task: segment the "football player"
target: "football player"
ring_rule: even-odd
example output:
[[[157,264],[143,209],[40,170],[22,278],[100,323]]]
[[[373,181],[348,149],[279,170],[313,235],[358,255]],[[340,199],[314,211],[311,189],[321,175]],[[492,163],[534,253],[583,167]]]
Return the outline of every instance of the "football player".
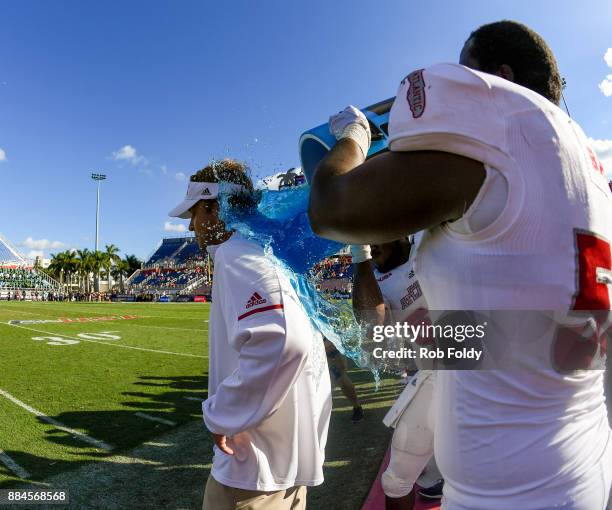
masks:
[[[603,169],[580,126],[560,109],[561,79],[555,58],[542,37],[521,23],[503,21],[482,26],[468,36],[457,64],[439,64],[412,72],[401,82],[389,118],[389,151],[365,161],[370,141],[369,125],[362,113],[352,107],[331,118],[330,126],[338,141],[313,174],[309,214],[315,233],[347,243],[384,243],[426,229],[414,265],[431,310],[547,310],[580,312],[592,323],[604,323],[587,312],[596,309],[609,316],[612,263],[612,197]],[[612,439],[605,403],[601,365],[606,337],[598,332],[587,340],[553,327],[543,343],[525,329],[529,324],[505,320],[491,338],[500,345],[517,340],[518,328],[524,349],[509,349],[504,370],[439,370],[435,387],[435,456],[445,480],[445,510],[529,510],[541,509],[604,510],[612,480]]]
[[[414,484],[425,468],[430,483],[421,490],[423,496],[433,499],[440,499],[443,483],[433,457],[434,418],[432,401],[435,376],[432,365],[425,366],[423,361],[417,359],[416,365],[424,368],[412,376],[403,392],[383,420],[384,424],[395,429],[392,440],[389,465],[382,476],[382,485],[386,498],[386,510],[412,509],[414,503]],[[413,267],[414,258],[417,251],[411,235],[411,239],[405,238],[388,243],[368,245],[354,245],[350,247],[354,265],[353,305],[357,318],[369,318],[371,325],[381,325],[407,322],[417,324],[426,319],[427,304]],[[412,364],[404,360],[394,368],[412,368]],[[424,345],[421,338],[414,345]]]

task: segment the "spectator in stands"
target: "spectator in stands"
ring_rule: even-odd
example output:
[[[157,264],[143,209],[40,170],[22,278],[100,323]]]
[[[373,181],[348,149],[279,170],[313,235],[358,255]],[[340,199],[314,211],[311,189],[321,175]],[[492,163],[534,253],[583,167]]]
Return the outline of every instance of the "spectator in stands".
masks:
[[[289,281],[280,274],[261,246],[228,230],[219,216],[219,194],[227,193],[230,206],[242,209],[246,213],[255,206],[252,183],[243,164],[232,159],[211,164],[191,177],[186,198],[170,215],[191,219],[190,230],[194,230],[201,249],[206,250],[214,260],[213,297],[210,318],[209,341],[210,357],[208,398],[203,404],[204,421],[214,437],[215,451],[211,473],[205,488],[204,510],[232,510],[240,508],[254,508],[276,510],[306,508],[306,487],[322,484],[324,452],[331,409],[331,391],[321,334],[313,329],[309,319]]]

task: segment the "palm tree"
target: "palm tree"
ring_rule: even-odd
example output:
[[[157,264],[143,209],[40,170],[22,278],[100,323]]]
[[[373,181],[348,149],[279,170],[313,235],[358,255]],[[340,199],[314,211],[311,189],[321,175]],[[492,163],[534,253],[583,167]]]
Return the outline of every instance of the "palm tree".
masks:
[[[143,262],[134,255],[133,254],[131,255],[127,255],[124,260],[128,264],[129,268],[128,272],[128,276],[130,276],[137,270],[142,268],[142,266]]]
[[[111,285],[111,267],[121,261],[121,258],[118,254],[120,250],[113,244],[105,245],[105,252],[106,260],[104,266],[107,276],[107,280],[108,288],[110,291]]]
[[[60,252],[56,254],[51,254],[51,260],[49,265],[47,269],[48,274],[60,280],[60,283],[63,283],[63,252]]]
[[[104,252],[98,250],[91,253],[91,263],[92,271],[94,275],[94,292],[99,292],[99,277],[101,269],[106,265],[108,258]]]
[[[60,284],[64,287],[65,282],[70,283],[71,275],[74,274],[77,264],[77,260],[72,251],[66,251],[51,255],[51,261],[47,271],[52,276],[59,278]]]
[[[283,187],[292,187],[295,185],[296,175],[294,172],[295,168],[291,168],[285,173],[281,175],[279,185],[279,190]]]
[[[74,251],[67,250],[64,253],[63,259],[64,271],[66,275],[66,280],[70,287],[70,290],[72,290],[72,282],[74,273],[77,271],[78,265],[78,259],[77,259]]]
[[[79,277],[79,285],[81,292],[85,293],[89,291],[89,277],[91,270],[90,258],[91,252],[86,248],[81,250],[77,250],[77,270]]]
[[[127,261],[120,259],[115,265],[112,271],[113,277],[116,281],[118,279],[120,283],[120,290],[123,294],[125,292],[124,285],[124,277],[129,273],[130,267]]]

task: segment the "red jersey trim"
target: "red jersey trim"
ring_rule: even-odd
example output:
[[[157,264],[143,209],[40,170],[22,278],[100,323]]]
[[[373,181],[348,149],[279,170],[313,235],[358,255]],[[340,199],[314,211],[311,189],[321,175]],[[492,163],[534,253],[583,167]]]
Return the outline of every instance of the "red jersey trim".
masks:
[[[238,321],[256,313],[272,310],[277,309],[282,309],[284,308],[283,304],[277,304],[275,305],[271,305],[259,308],[253,309],[243,314],[238,317]]]

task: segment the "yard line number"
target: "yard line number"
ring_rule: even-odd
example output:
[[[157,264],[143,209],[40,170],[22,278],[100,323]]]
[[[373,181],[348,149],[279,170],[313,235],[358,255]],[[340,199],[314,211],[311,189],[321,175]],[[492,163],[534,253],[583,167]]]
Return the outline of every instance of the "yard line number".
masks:
[[[64,338],[56,336],[37,336],[32,338],[32,340],[45,342],[49,345],[56,346],[62,346],[79,344],[80,340]],[[86,340],[120,340],[121,336],[114,334],[119,332],[117,331],[102,331],[104,332],[92,333],[81,333],[76,335],[76,337]]]

